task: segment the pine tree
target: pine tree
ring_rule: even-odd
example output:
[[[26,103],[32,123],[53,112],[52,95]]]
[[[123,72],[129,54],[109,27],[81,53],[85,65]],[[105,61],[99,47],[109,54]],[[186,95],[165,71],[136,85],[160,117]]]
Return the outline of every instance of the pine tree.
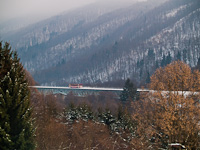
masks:
[[[171,63],[172,60],[171,55],[169,52],[168,55],[166,58],[166,65]]]
[[[9,43],[5,43],[4,46],[0,41],[0,149],[3,150],[13,149],[20,150],[31,150],[35,148],[34,137],[34,129],[32,124],[31,111],[29,97],[30,91],[29,93],[28,84],[25,78],[25,73],[22,65],[21,65],[16,52],[12,53]]]
[[[177,60],[180,60],[181,62],[181,53],[179,51],[177,55]]]
[[[200,58],[199,56],[197,64],[197,68],[200,69]]]
[[[151,73],[147,72],[146,83],[149,84],[150,82],[150,74]]]
[[[110,125],[116,122],[116,117],[112,115],[111,111],[107,108],[106,109],[104,113],[103,112],[100,119],[103,120],[104,123],[110,127],[112,126]]]
[[[166,64],[165,65],[166,59],[165,55],[164,55],[162,60],[161,63],[161,67],[164,67]]]
[[[124,108],[120,106],[118,109],[117,116],[117,118],[120,124],[120,127],[124,129],[122,130],[127,130],[133,134],[134,134],[135,128],[136,128],[136,124],[132,119],[131,115],[128,111],[127,109],[122,109]]]
[[[130,97],[133,101],[134,100],[136,99],[136,95],[137,89],[133,83],[132,83],[130,79],[127,79],[124,86],[123,90],[120,96],[120,100],[124,102],[128,100]]]

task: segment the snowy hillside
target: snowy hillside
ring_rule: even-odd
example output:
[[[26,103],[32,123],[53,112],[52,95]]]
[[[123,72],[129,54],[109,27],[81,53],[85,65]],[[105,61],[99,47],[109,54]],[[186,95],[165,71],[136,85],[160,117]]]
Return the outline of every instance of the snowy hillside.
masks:
[[[104,82],[123,79],[130,77],[138,81],[138,84],[147,82],[150,75],[159,67],[167,64],[174,60],[181,59],[193,67],[197,64],[200,52],[200,44],[199,40],[200,34],[200,6],[198,0],[167,0],[163,1],[155,0],[149,0],[130,5],[130,3],[120,8],[118,4],[111,9],[106,8],[102,5],[94,6],[88,6],[79,10],[70,13],[57,16],[26,28],[12,35],[7,36],[6,39],[9,39],[16,47],[24,65],[33,75],[36,80],[43,84],[64,84],[73,82],[90,83]]]

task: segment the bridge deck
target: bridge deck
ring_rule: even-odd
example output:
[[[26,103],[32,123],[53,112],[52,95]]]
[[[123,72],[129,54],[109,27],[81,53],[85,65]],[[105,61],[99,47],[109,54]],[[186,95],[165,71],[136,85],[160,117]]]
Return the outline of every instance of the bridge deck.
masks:
[[[35,88],[42,92],[47,93],[51,93],[56,94],[60,93],[61,94],[65,94],[65,95],[72,91],[72,92],[77,94],[77,93],[81,95],[84,94],[93,94],[99,92],[111,92],[115,93],[119,95],[123,90],[123,88],[115,88],[95,87],[84,87],[78,88],[62,87],[46,86],[28,86],[31,88]],[[196,95],[200,93],[198,92],[190,91],[170,91],[180,95],[184,94],[183,95],[185,96],[193,94]],[[157,91],[146,89],[137,89],[137,92],[151,92],[153,93]],[[169,91],[162,91],[162,93],[166,93],[171,92]]]
[[[66,95],[70,92],[72,92],[77,95],[83,96],[84,95],[91,94],[95,94],[101,92],[110,92],[114,93],[118,95],[120,95],[123,90],[123,88],[106,88],[100,87],[102,88],[98,87],[84,87],[78,88],[62,87],[45,86],[30,86],[30,88],[35,88],[39,90],[41,92],[46,93],[61,94]],[[148,91],[150,90],[137,89],[138,92],[144,91]]]
[[[64,87],[60,87],[46,86],[30,86],[31,88],[44,89],[59,89],[74,90],[88,90],[103,91],[123,91],[123,89],[121,88],[105,88],[91,87],[86,87],[76,88]]]

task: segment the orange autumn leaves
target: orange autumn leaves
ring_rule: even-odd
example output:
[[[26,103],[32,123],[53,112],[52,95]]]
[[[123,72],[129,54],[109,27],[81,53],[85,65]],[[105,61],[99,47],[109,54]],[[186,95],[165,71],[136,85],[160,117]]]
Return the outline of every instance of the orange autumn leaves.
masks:
[[[188,65],[181,61],[175,61],[168,65],[164,68],[161,68],[157,69],[153,76],[151,78],[150,88],[155,90],[172,91],[199,91],[200,89],[200,72],[197,70],[196,70],[192,72],[191,68]]]
[[[136,113],[132,117],[138,121],[138,127],[137,132],[141,140],[140,142],[145,145],[144,149],[151,146],[153,149],[162,148],[169,148],[168,145],[172,143],[179,143],[187,147],[187,149],[196,149],[199,145],[199,138],[198,134],[200,130],[199,125],[200,118],[199,116],[200,112],[199,110],[200,106],[198,101],[199,97],[198,91],[200,90],[200,74],[198,70],[192,71],[190,67],[186,64],[180,61],[175,61],[163,68],[157,69],[155,73],[151,78],[150,88],[155,91],[151,93],[145,94],[141,100],[141,101],[134,105],[138,107],[136,107],[135,109]],[[185,94],[187,90],[190,91],[189,94]],[[175,92],[180,91],[182,92]],[[196,94],[193,93],[196,92]]]

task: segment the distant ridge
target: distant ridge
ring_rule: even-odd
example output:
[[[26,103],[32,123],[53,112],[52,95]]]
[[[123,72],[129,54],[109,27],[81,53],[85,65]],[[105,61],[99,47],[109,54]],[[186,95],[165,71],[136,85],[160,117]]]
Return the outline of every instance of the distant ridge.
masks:
[[[41,84],[46,85],[64,85],[67,83],[102,83],[111,81],[124,80],[128,78],[134,79],[138,84],[143,85],[147,83],[150,76],[158,67],[164,66],[174,60],[180,59],[188,64],[192,67],[195,67],[200,57],[200,6],[198,0],[168,0],[164,1],[156,0],[149,0],[149,1],[138,3],[134,5],[123,6],[126,8],[118,9],[113,8],[109,11],[102,6],[90,7],[82,8],[69,14],[64,14],[30,26],[12,35],[7,36],[5,39],[9,39],[18,52],[24,65],[32,74],[35,80]]]

